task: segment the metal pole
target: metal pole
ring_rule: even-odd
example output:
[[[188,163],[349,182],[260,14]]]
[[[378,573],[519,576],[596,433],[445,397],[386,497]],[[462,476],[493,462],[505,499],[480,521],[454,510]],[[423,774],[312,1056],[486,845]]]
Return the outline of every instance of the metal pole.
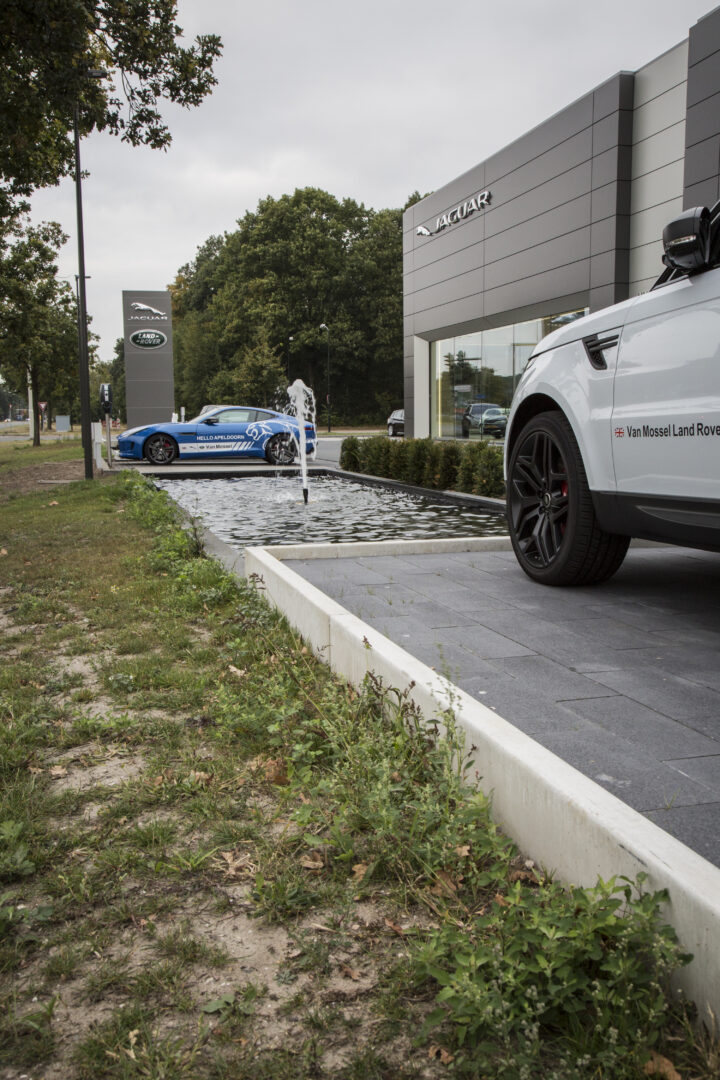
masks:
[[[84,240],[82,202],[79,126],[79,108],[77,100],[74,109],[74,126],[75,170],[79,272],[78,277],[79,369],[80,398],[81,408],[81,427],[86,479],[93,479],[93,466],[90,411],[89,371],[85,276]]]
[[[330,361],[329,338],[329,329],[327,335],[327,399],[328,421],[328,433],[331,433],[331,416],[330,393]]]

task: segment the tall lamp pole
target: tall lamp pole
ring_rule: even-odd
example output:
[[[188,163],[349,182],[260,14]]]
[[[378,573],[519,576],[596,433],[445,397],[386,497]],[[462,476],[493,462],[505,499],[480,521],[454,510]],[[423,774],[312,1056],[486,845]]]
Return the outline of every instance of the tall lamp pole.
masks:
[[[82,198],[79,122],[79,102],[75,100],[73,122],[74,136],[76,200],[78,247],[78,313],[79,335],[79,374],[82,442],[84,453],[85,479],[93,479],[93,474],[90,411],[89,370],[89,357],[87,323],[86,287]],[[107,74],[101,70],[89,70],[87,76],[98,80]]]
[[[331,431],[331,417],[330,394],[330,362],[329,339],[329,328],[325,323],[321,323],[319,329],[327,333],[326,343],[327,347],[326,374],[327,388],[326,395],[327,413],[328,417],[327,428],[329,434]]]

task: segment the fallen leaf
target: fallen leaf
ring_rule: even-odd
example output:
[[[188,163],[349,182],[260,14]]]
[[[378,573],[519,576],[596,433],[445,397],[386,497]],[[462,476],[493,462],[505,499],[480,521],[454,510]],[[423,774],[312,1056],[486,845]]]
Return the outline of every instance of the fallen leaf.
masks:
[[[499,892],[494,895],[494,900],[499,906],[504,907],[509,907],[510,905],[508,900]]]
[[[300,865],[305,868],[315,872],[318,872],[324,869],[325,863],[323,856],[317,851],[312,851],[300,858]]]
[[[193,783],[199,784],[201,786],[206,786],[208,782],[212,779],[212,774],[200,771],[192,770],[189,774],[188,779]]]
[[[244,678],[247,674],[247,669],[240,669],[230,663],[228,666],[228,670],[238,678]]]
[[[359,981],[360,977],[359,973],[355,970],[351,968],[348,964],[344,963],[340,965],[340,972],[347,977],[355,981]]]
[[[285,786],[289,784],[285,762],[281,759],[268,759],[264,766],[265,776],[267,780],[279,786]]]
[[[404,936],[405,932],[401,926],[387,918],[385,918],[384,921],[385,925],[392,931],[400,936]]]
[[[299,796],[301,802],[306,805],[310,804],[311,800],[303,793],[301,792],[300,791]]]
[[[0,552],[0,557],[9,555],[7,549],[1,547]]]
[[[360,883],[364,878],[368,869],[368,865],[364,863],[358,863],[352,866],[353,876],[356,883]]]
[[[28,766],[28,772],[32,775],[40,775],[45,771],[41,768],[32,766]]]
[[[396,771],[391,774],[391,779],[396,783],[401,781],[401,776],[399,772]]]
[[[438,1044],[432,1043],[428,1049],[428,1057],[435,1060],[439,1060],[443,1064],[449,1064],[454,1060],[453,1055],[443,1047]]]
[[[58,765],[54,765],[49,770],[49,775],[54,778],[59,778],[67,776],[67,770],[64,766]]]
[[[510,873],[509,878],[509,882],[524,881],[533,884],[538,884],[538,880],[535,874],[529,870],[515,870]]]
[[[652,1050],[650,1050],[650,1057],[643,1070],[646,1075],[654,1075],[663,1078],[663,1080],[682,1080],[681,1075],[677,1071],[670,1060]]]
[[[54,500],[50,502],[49,501],[48,506],[58,506],[59,504],[60,503],[56,500]]]
[[[433,895],[448,895],[453,896],[458,890],[462,877],[458,877],[456,881],[445,871],[441,870],[437,872],[437,880],[430,890]]]

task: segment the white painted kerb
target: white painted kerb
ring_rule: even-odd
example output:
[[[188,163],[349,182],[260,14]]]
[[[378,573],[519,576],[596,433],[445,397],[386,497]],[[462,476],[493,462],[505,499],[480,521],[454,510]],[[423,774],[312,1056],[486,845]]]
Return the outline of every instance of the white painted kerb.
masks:
[[[334,670],[357,686],[371,670],[388,685],[408,692],[428,719],[450,706],[474,751],[479,787],[493,798],[493,817],[528,855],[566,882],[590,886],[600,877],[647,875],[646,889],[668,889],[671,898],[663,914],[675,929],[684,948],[695,955],[693,962],[678,975],[677,982],[703,1013],[707,1005],[720,1016],[720,870],[411,655],[338,604],[284,564],[276,555],[299,558],[328,557],[359,556],[372,546],[374,554],[416,553],[429,545],[425,550],[492,549],[508,545],[500,538],[487,538],[483,541],[406,541],[379,544],[317,545],[278,549],[248,548],[245,553],[246,576],[256,574],[267,597]]]

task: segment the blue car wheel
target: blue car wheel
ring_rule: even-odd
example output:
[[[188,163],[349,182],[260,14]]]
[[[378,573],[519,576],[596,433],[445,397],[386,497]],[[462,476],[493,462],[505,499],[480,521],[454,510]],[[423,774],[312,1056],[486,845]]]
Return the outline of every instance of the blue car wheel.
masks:
[[[158,465],[169,465],[178,455],[178,446],[176,441],[170,436],[163,433],[159,433],[149,437],[144,446],[144,455],[151,464]]]
[[[269,463],[273,465],[289,465],[294,462],[296,455],[296,446],[294,438],[290,434],[284,433],[279,433],[268,440],[265,449],[265,455]]]

